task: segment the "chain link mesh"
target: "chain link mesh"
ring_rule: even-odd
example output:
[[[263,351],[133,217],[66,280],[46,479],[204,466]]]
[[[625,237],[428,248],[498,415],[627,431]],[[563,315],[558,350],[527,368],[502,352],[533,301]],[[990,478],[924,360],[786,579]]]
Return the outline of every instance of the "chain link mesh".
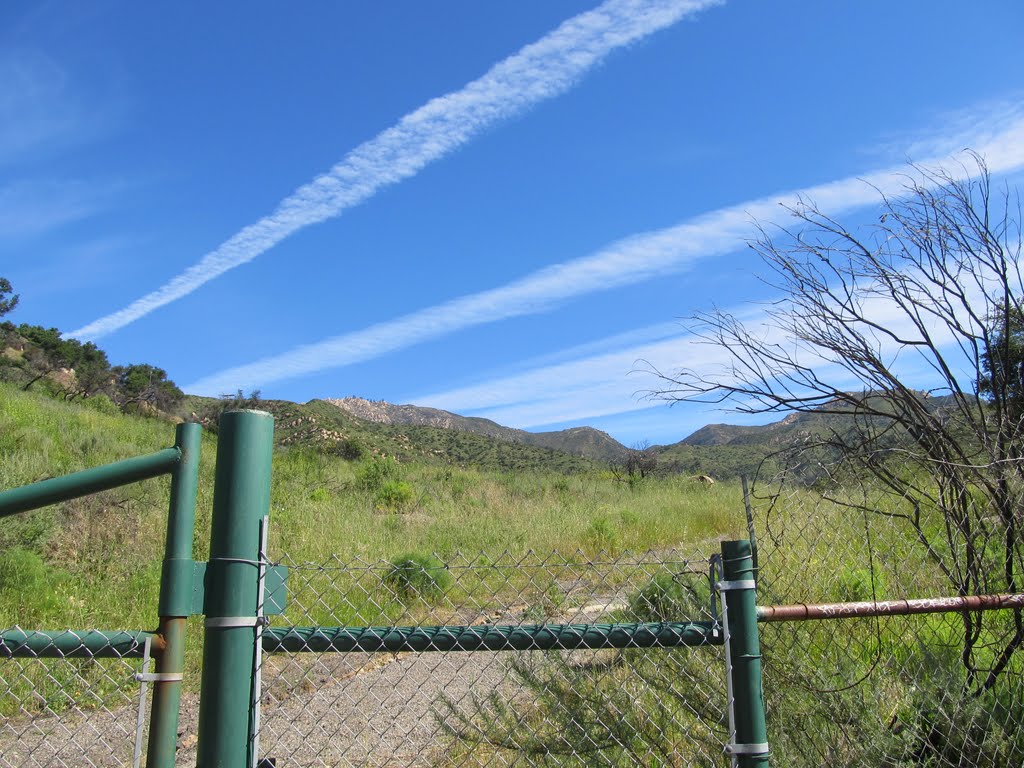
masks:
[[[552,651],[437,651],[386,653],[275,653],[263,655],[260,753],[283,763],[313,766],[330,765],[722,765],[726,735],[724,666],[720,646]],[[271,626],[384,626],[594,624],[624,622],[712,620],[707,557],[672,551],[635,556],[539,554],[400,559],[390,562],[328,560],[320,563],[284,562],[289,568],[287,613],[271,619]]]
[[[997,669],[1002,652],[1020,640],[1020,612],[998,611],[761,624],[767,716],[774,764],[790,766],[1007,766],[1024,764],[1024,661],[1019,650],[1002,670]],[[956,596],[956,588],[916,529],[922,518],[902,517],[886,491],[861,483],[856,505],[829,500],[830,491],[774,482],[761,484],[754,492],[753,523],[758,534],[759,604],[828,603]]]
[[[728,765],[725,666],[720,646],[542,651],[520,643],[520,651],[339,652],[300,647],[263,654],[259,754],[282,763],[311,766]],[[1007,766],[1024,764],[1024,661],[1016,647],[1024,636],[1018,610],[760,624],[772,763],[787,766]],[[271,634],[309,627],[372,628],[382,637],[395,627],[418,627],[425,638],[436,625],[527,629],[538,624],[592,627],[614,623],[714,621],[707,554],[669,550],[638,555],[601,553],[416,556],[384,561],[330,559],[313,563],[284,558],[288,607],[284,615],[269,617]],[[750,514],[758,539],[758,604],[830,603],[955,595],[948,573],[888,499],[866,487],[856,506],[836,502],[819,488],[777,483],[757,485]],[[0,766],[131,765],[136,740],[139,658],[60,657],[51,647],[34,658],[0,658]],[[195,759],[194,695],[183,712],[179,762]],[[80,633],[81,649],[90,646],[88,633]]]
[[[119,657],[107,658],[49,657],[52,651],[33,658],[0,658],[0,768],[20,768],[28,766],[132,766],[135,753],[140,687],[134,676],[142,669],[142,659]],[[81,637],[84,649],[91,633],[69,631],[61,635]]]

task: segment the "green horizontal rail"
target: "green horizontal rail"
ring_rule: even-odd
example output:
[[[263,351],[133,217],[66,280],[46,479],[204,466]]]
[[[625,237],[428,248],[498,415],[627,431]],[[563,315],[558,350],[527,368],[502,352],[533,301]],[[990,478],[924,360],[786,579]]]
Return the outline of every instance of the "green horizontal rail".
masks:
[[[117,487],[126,485],[172,472],[181,460],[180,448],[172,447],[144,456],[136,457],[46,480],[0,492],[0,518]]]
[[[263,632],[263,650],[267,652],[361,652],[498,651],[608,649],[720,645],[723,639],[710,622],[660,623],[440,626],[390,627],[268,627]]]
[[[142,631],[106,631],[96,630],[78,631],[70,630],[54,631],[13,629],[0,632],[0,658],[142,658],[146,639],[154,637],[153,633]]]

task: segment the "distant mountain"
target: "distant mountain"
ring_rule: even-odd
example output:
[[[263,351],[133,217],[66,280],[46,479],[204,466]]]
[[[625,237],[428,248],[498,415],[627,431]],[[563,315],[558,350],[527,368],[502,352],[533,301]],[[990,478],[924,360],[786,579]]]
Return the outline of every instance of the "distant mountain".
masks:
[[[278,446],[313,450],[352,459],[370,455],[387,455],[402,461],[427,461],[510,471],[544,471],[560,473],[579,473],[601,468],[604,463],[579,455],[573,455],[551,447],[510,441],[496,437],[426,424],[396,423],[360,418],[325,400],[314,400],[301,404],[286,401],[261,399],[229,400],[188,396],[181,417],[198,421],[212,431],[216,431],[219,414],[225,409],[254,408],[271,413],[275,417],[274,441]]]
[[[793,413],[776,422],[758,426],[746,426],[722,424],[712,424],[704,426],[679,443],[690,446],[759,445],[768,445],[788,442],[795,437],[804,437],[820,429],[828,417],[827,413]]]
[[[589,427],[580,427],[556,431],[533,433],[500,425],[490,420],[476,417],[467,417],[439,409],[406,404],[400,405],[354,397],[340,399],[326,398],[321,402],[328,403],[350,415],[367,422],[389,425],[425,426],[472,434],[516,444],[552,450],[600,462],[619,462],[628,454],[628,449],[605,432]]]
[[[702,427],[678,443],[655,448],[661,466],[673,466],[678,472],[708,474],[716,478],[736,476],[742,474],[752,475],[760,469],[769,472],[779,468],[775,457],[782,449],[803,444],[814,445],[816,438],[824,437],[833,432],[841,434],[854,428],[853,416],[832,411],[828,405],[814,412],[792,413],[778,421],[760,426],[745,426],[722,424],[713,424]],[[919,395],[929,410],[942,411],[952,407],[952,396],[933,397],[923,392]],[[805,462],[827,461],[832,455],[829,448],[823,446],[813,448],[802,457]],[[767,458],[770,463],[764,467],[760,466]]]

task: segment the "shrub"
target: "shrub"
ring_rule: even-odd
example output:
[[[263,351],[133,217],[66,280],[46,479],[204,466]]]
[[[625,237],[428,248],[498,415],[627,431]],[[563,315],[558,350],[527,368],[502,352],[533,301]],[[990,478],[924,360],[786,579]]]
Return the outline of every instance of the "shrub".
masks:
[[[384,581],[396,594],[403,598],[418,598],[427,600],[438,597],[450,586],[451,580],[450,574],[444,565],[436,556],[417,553],[408,553],[391,560],[391,569],[385,577]]]
[[[629,599],[629,619],[640,622],[659,622],[697,620],[705,620],[710,610],[710,589],[706,580],[687,575],[662,574],[655,577]]]
[[[389,481],[401,480],[398,462],[393,457],[373,457],[361,465],[356,472],[355,481],[358,487],[370,491],[378,491]]]
[[[886,592],[885,580],[882,573],[878,572],[873,573],[869,568],[847,568],[838,573],[836,599],[843,602],[850,602],[869,601],[873,599],[883,599]]]
[[[406,508],[413,499],[413,489],[407,482],[399,480],[388,480],[379,488],[374,497],[374,501],[379,508],[387,511],[398,512]]]
[[[352,438],[347,438],[338,442],[334,450],[336,455],[346,461],[357,461],[361,459],[365,456],[365,450],[361,443]]]
[[[617,549],[619,544],[617,532],[609,520],[604,517],[600,517],[593,520],[585,532],[584,537],[588,544],[595,550],[613,552]]]
[[[59,609],[60,605],[54,586],[57,574],[53,573],[41,556],[36,553],[20,547],[16,547],[0,554],[0,595],[5,609],[12,609],[18,622],[37,622]]]
[[[23,594],[36,591],[46,586],[48,569],[42,557],[36,553],[20,547],[16,547],[0,554],[0,592],[5,592],[11,594]]]
[[[111,415],[119,414],[120,410],[113,400],[105,394],[100,393],[87,398],[82,401],[85,406],[104,414]]]

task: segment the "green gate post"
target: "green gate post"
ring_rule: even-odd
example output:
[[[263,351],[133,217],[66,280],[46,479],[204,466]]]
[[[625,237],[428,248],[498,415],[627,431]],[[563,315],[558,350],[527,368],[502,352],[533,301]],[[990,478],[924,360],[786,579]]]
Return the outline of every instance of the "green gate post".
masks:
[[[177,426],[175,447],[181,451],[181,459],[172,474],[169,512],[160,592],[159,611],[160,620],[156,644],[154,686],[147,754],[147,768],[174,768],[182,681],[184,663],[185,624],[191,613],[194,569],[193,554],[194,527],[202,429],[198,423],[185,423]]]
[[[749,541],[722,541],[723,580],[718,585],[722,593],[728,633],[728,659],[733,717],[732,725],[735,729],[735,739],[728,749],[736,766],[743,768],[768,765],[768,747],[762,681],[762,668],[755,598],[755,568]]]
[[[219,428],[210,555],[206,574],[205,611],[206,615],[198,742],[197,768],[250,768],[250,706],[253,696],[260,539],[260,521],[269,514],[273,433],[273,416],[259,411],[232,411],[222,415]]]

